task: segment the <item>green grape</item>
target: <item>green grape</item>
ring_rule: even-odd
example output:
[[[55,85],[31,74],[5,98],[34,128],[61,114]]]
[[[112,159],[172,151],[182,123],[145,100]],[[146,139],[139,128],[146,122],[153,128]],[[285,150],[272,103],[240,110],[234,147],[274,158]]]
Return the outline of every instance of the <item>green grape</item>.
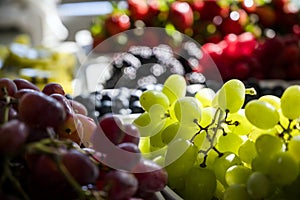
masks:
[[[272,185],[270,180],[265,173],[259,171],[255,171],[250,175],[246,185],[247,186],[247,190],[250,196],[254,199],[265,199],[269,196],[270,196],[272,189]]]
[[[159,165],[159,166],[164,167],[165,159],[164,161],[164,156],[162,155],[158,155],[160,156],[157,156],[153,159],[152,160]]]
[[[213,196],[216,189],[217,184],[216,177],[213,170],[196,166],[192,168],[191,168],[185,177],[185,184],[184,199],[193,200],[199,200],[197,199],[206,200],[211,200]]]
[[[139,148],[142,154],[146,154],[150,152],[150,141],[149,137],[140,137],[139,146]]]
[[[242,163],[239,157],[235,154],[231,152],[225,152],[221,157],[217,157],[214,162],[213,164],[213,168],[217,178],[225,187],[227,184],[225,178],[225,174],[228,168],[234,165],[238,165],[242,164]]]
[[[258,100],[267,102],[271,104],[273,106],[278,110],[281,109],[280,104],[281,104],[280,100],[281,102],[280,98],[274,95],[265,95],[261,96]]]
[[[276,153],[282,151],[283,147],[283,143],[280,138],[273,135],[267,134],[262,134],[256,139],[255,144],[256,150],[258,155],[264,157],[270,157]]]
[[[251,163],[251,167],[253,171],[258,171],[266,173],[268,172],[270,164],[270,157],[255,156],[257,157],[253,158],[252,162]]]
[[[295,136],[289,141],[288,146],[288,152],[292,155],[295,160],[299,162],[300,160],[300,135],[296,135],[298,136]]]
[[[168,98],[163,92],[155,90],[147,90],[142,93],[140,97],[140,103],[142,107],[145,111],[149,111],[152,106],[155,105],[160,105],[164,111],[167,111],[168,108],[170,103]]]
[[[197,98],[203,106],[204,107],[210,107],[212,105],[212,101],[215,95],[215,92],[210,88],[201,88],[200,90],[196,92],[195,96],[196,100]]]
[[[205,128],[206,127],[211,124],[215,115],[216,111],[216,109],[212,107],[204,107],[202,110],[201,119],[200,123],[199,123],[201,127]]]
[[[261,129],[270,129],[274,127],[279,121],[279,114],[275,107],[273,106],[269,103],[264,101],[256,100],[251,100],[253,101],[248,102],[245,107],[245,114],[250,123],[251,123],[255,126]]]
[[[176,101],[176,100],[185,96],[186,94],[186,81],[184,77],[178,74],[173,74],[169,76],[164,83],[162,90],[163,93],[168,97],[170,104],[171,104]]]
[[[157,133],[151,136],[150,137],[150,145],[153,147],[161,148],[165,146],[166,145],[162,140],[161,136],[164,129],[163,127],[162,130],[161,130]]]
[[[247,181],[252,171],[251,170],[251,169],[242,165],[234,165],[230,167],[226,170],[225,177],[226,183],[230,186],[236,184],[246,184]]]
[[[197,146],[199,150],[202,149],[203,149],[203,144],[204,142],[208,143],[208,141],[206,141],[206,134],[208,134],[204,131],[202,131],[198,134],[197,134],[193,141],[196,146]],[[209,146],[209,144],[206,145]]]
[[[245,92],[246,90],[244,85],[244,83],[237,79],[233,79],[226,82],[219,91],[218,98],[218,104],[221,109],[225,112],[234,113],[241,109],[244,103],[245,97]]]
[[[254,142],[250,140],[246,140],[240,147],[238,151],[238,155],[242,161],[248,164],[251,164],[252,161],[257,155],[255,144]]]
[[[146,137],[154,135],[161,131],[165,125],[166,121],[166,119],[161,119],[154,114],[150,112],[144,112],[133,121],[133,123],[138,129],[141,135],[141,137]],[[158,107],[154,106],[151,110],[152,111],[156,108]]]
[[[247,190],[246,186],[243,184],[234,184],[236,185],[231,185],[227,188],[226,189],[224,193],[224,197],[223,200],[252,200],[252,199],[248,193]]]
[[[300,103],[299,105],[300,99],[300,86],[298,85],[292,85],[285,89],[285,90],[281,97],[281,110],[284,116],[285,116],[289,119],[293,119],[292,120],[297,118],[300,117]]]
[[[297,177],[299,174],[299,165],[297,161],[287,152],[279,152],[276,154],[271,158],[269,167],[268,174],[273,182],[277,185],[281,186],[290,184],[297,179]]]
[[[227,120],[234,124],[230,125],[228,125],[228,129],[234,133],[240,135],[245,135],[249,134],[252,130],[253,129],[253,125],[249,122],[245,115],[245,113],[244,109],[240,109],[238,112],[231,114],[228,115]],[[237,124],[234,123],[238,122],[237,123]]]
[[[223,152],[226,151],[230,151],[236,154],[238,153],[238,150],[242,143],[243,143],[243,139],[238,135],[234,133],[230,132],[226,134],[226,136],[221,135],[218,139],[218,141],[216,147],[219,151]]]
[[[181,123],[194,125],[195,124],[195,120],[199,122],[200,122],[201,118],[202,105],[201,104],[196,98],[187,96],[185,97],[183,97],[177,100],[174,105],[174,110],[177,120],[181,122]]]
[[[167,170],[170,177],[177,177],[184,176],[194,164],[196,160],[198,151],[197,147],[192,143],[188,140],[185,140],[181,138],[179,138],[169,143],[166,153],[165,158],[165,162],[166,170]]]

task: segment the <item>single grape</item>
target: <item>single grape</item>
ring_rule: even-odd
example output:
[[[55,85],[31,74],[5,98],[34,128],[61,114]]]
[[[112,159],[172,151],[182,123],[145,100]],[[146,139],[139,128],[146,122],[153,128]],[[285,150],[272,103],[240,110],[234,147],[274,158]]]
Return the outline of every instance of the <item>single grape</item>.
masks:
[[[177,100],[174,105],[174,112],[178,121],[185,124],[195,124],[195,121],[200,122],[201,120],[202,107],[201,103],[195,98],[186,96],[188,97],[184,97]]]
[[[245,107],[245,114],[250,123],[251,123],[255,126],[261,129],[270,129],[274,127],[279,121],[279,114],[275,107],[273,106],[269,103],[264,101],[256,100],[251,100],[253,101],[248,102]]]
[[[259,171],[255,171],[250,175],[246,185],[247,186],[247,190],[250,196],[254,199],[264,199],[271,195],[272,189],[272,185],[271,181],[265,173]]]
[[[258,100],[267,102],[271,104],[273,106],[278,110],[281,109],[280,105],[281,103],[281,99],[278,97],[274,95],[264,95],[262,96],[258,99]]]
[[[245,115],[245,111],[244,109],[240,109],[238,112],[231,114],[228,115],[227,120],[231,122],[232,124],[227,126],[229,130],[238,135],[245,135],[249,134],[252,130],[253,129],[253,125],[249,122]]]
[[[211,124],[215,115],[216,111],[216,109],[212,107],[204,107],[202,110],[201,119],[200,123],[199,121],[200,126],[204,128]]]
[[[255,142],[256,151],[259,156],[266,157],[270,157],[276,153],[282,151],[283,147],[283,143],[280,138],[277,137],[273,135],[267,134],[263,134],[257,138]]]
[[[296,135],[298,136],[295,136],[289,141],[288,146],[288,152],[292,155],[295,160],[299,162],[300,160],[300,153],[299,155],[300,149],[300,135]]]
[[[38,92],[36,93],[28,93],[21,97],[18,107],[19,114],[22,120],[26,123],[31,126],[50,127],[57,127],[65,120],[66,116],[65,110],[63,106],[55,99],[42,93],[43,92]]]
[[[248,193],[247,190],[246,186],[243,184],[233,184],[235,185],[230,185],[224,192],[224,200],[252,200],[252,199]]]
[[[3,155],[9,155],[9,156],[17,154],[18,152],[25,143],[29,134],[29,130],[26,124],[21,121],[17,119],[13,119],[3,124],[0,128],[0,154]]]
[[[41,91],[40,90],[36,85],[29,81],[25,79],[21,78],[15,78],[17,79],[13,79],[13,81],[16,85],[17,86],[17,90],[26,89],[32,89],[37,91]]]
[[[234,165],[230,167],[226,170],[225,177],[226,183],[230,186],[236,184],[246,184],[247,181],[252,171],[251,170],[251,169],[245,166],[241,165]]]
[[[297,177],[299,174],[299,165],[297,161],[287,152],[278,152],[271,158],[268,173],[273,183],[280,186],[286,185],[290,184],[297,179]]]
[[[84,185],[90,184],[95,182],[99,174],[99,171],[97,167],[91,160],[88,156],[81,152],[75,149],[71,149],[62,155],[62,162],[68,170],[69,172],[73,177],[79,184]]]
[[[165,169],[160,166],[153,161],[151,160],[145,159],[141,159],[139,163],[137,165],[132,171],[137,179],[138,181],[139,190],[146,192],[157,192],[162,190],[167,184],[168,178],[168,174],[165,170]]]
[[[225,178],[225,174],[228,168],[234,165],[238,165],[242,164],[242,163],[239,157],[235,154],[231,152],[225,152],[221,157],[217,157],[214,162],[213,165],[213,169],[215,173],[218,180],[225,186],[227,185]]]
[[[230,132],[223,136],[224,135],[219,136],[218,141],[216,147],[219,151],[223,152],[226,151],[230,151],[236,154],[238,154],[238,150],[241,145],[242,145],[243,141],[243,139],[238,135],[234,133]]]
[[[14,95],[17,91],[18,90],[16,85],[11,79],[7,78],[3,78],[5,77],[1,78],[0,79],[0,98],[4,98],[6,95],[10,96],[14,96]]]
[[[80,102],[76,100],[70,99],[68,99],[68,100],[70,104],[73,109],[74,112],[78,114],[87,115],[89,114],[86,106]]]
[[[63,95],[58,93],[53,93],[55,94],[51,94],[50,96],[60,102],[63,106],[65,110],[66,114],[66,115],[73,114],[74,114],[74,111],[70,104],[69,100]]]
[[[186,81],[183,76],[182,76],[178,74],[172,74],[166,79],[163,85],[162,92],[168,97],[170,104],[171,104],[176,101],[176,100],[185,96],[186,94],[186,90],[187,84],[186,86]]]
[[[253,171],[258,171],[266,173],[268,172],[270,164],[270,157],[257,156],[254,158],[253,159],[251,163],[251,167]]]
[[[198,152],[198,148],[192,143],[190,141],[179,138],[169,143],[166,153],[165,158],[165,167],[168,173],[169,179],[174,179],[185,176],[194,164],[196,160]]]
[[[123,123],[122,129],[124,134],[123,136],[122,143],[127,142],[133,143],[137,145],[139,144],[140,138],[140,133],[137,127],[134,125],[130,123],[125,123],[124,125]]]
[[[144,91],[140,97],[140,103],[143,108],[145,111],[149,111],[150,109],[153,105],[157,105],[161,106],[163,110],[167,111],[168,108],[170,103],[168,98],[163,92],[154,90],[146,90],[148,91]]]
[[[65,92],[62,86],[63,85],[61,85],[58,83],[48,83],[43,87],[42,92],[47,95],[56,94],[66,95],[65,94]]]
[[[238,155],[242,161],[248,164],[251,164],[252,161],[257,155],[255,144],[254,142],[250,140],[246,140],[240,147],[238,151]]]
[[[138,188],[138,182],[136,178],[133,174],[124,171],[118,170],[113,170],[109,172],[104,176],[104,190],[107,194],[107,198],[110,199],[119,200],[128,199],[132,197],[137,192]]]
[[[292,120],[298,118],[300,115],[300,106],[298,102],[300,101],[300,86],[298,85],[292,85],[285,89],[285,90],[281,97],[281,110],[284,116],[288,117],[287,118]]]
[[[245,88],[244,83],[237,79],[231,79],[225,83],[219,91],[218,96],[218,104],[221,109],[225,112],[234,113],[238,111],[243,106],[245,98]]]
[[[212,105],[212,101],[215,95],[215,92],[210,88],[202,88],[195,94],[195,98],[198,99],[203,106],[204,107],[210,107]]]
[[[206,168],[202,168],[198,166],[196,166],[191,168],[185,177],[185,184],[184,199],[195,200],[200,199],[207,200],[211,200],[213,196],[216,189],[217,183],[216,177],[214,171],[210,169]]]

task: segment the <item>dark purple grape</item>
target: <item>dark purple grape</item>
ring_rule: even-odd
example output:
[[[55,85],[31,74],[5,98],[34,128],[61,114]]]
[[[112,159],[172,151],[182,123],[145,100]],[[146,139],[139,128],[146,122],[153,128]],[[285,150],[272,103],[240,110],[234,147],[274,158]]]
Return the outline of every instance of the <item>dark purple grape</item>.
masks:
[[[51,97],[46,95],[41,92],[37,92],[39,93],[29,93],[22,96],[19,102],[18,108],[19,114],[22,120],[29,125],[35,127],[56,127],[58,126],[65,120],[66,116],[65,110],[63,106],[58,101]]]
[[[32,89],[38,91],[40,91],[40,89],[35,85],[31,82],[25,79],[21,78],[17,78],[12,81],[16,84],[18,90],[25,89]]]
[[[118,170],[112,170],[105,175],[104,180],[104,189],[107,193],[107,195],[108,199],[113,200],[121,200],[128,199],[133,196],[136,192],[138,188],[138,182],[134,175],[127,172],[122,171]]]
[[[133,172],[137,179],[139,183],[139,190],[146,192],[154,192],[161,191],[167,184],[168,177],[167,173],[163,168],[153,161],[151,160],[145,159],[141,159],[141,160],[133,170]]]
[[[88,115],[88,111],[86,107],[81,103],[75,100],[69,99],[68,100],[70,104],[73,109],[73,111],[77,114]]]
[[[82,153],[77,150],[71,150],[69,151],[63,155],[62,160],[63,163],[75,180],[81,185],[85,185],[90,184],[95,182],[99,174],[99,172],[97,167],[91,160],[88,156]]]
[[[17,87],[16,85],[11,79],[7,78],[0,78],[0,98],[2,98],[6,96],[4,95],[13,96],[14,96],[14,95],[17,91]]]
[[[58,83],[48,83],[43,87],[42,92],[47,95],[56,94],[66,95],[65,94],[65,92],[62,86],[63,85],[61,85]]]
[[[5,155],[13,155],[17,153],[25,142],[29,133],[28,127],[21,121],[16,119],[12,119],[4,124],[0,129],[0,154]]]
[[[55,94],[51,94],[50,96],[55,99],[59,102],[61,103],[65,110],[67,116],[68,115],[74,113],[74,112],[73,108],[72,108],[70,103],[68,99],[63,95],[58,93],[53,93]]]

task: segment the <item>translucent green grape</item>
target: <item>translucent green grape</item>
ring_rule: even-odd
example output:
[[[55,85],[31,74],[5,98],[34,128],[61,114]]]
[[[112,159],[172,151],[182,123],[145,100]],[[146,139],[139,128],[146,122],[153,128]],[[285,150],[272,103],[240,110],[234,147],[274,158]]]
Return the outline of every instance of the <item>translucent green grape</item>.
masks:
[[[218,104],[221,109],[225,112],[234,113],[241,109],[244,103],[245,97],[245,92],[246,90],[244,84],[240,80],[236,79],[231,79],[225,83],[219,91],[218,98]]]
[[[185,184],[184,199],[193,200],[200,200],[198,199],[205,200],[211,200],[213,196],[216,189],[217,184],[216,177],[213,170],[207,168],[203,168],[196,166],[192,168],[191,168],[185,177]]]
[[[243,143],[243,139],[238,135],[234,133],[230,132],[225,136],[221,135],[218,139],[218,141],[216,147],[219,151],[223,152],[226,151],[230,151],[236,154],[238,153],[238,150],[242,143]]]
[[[257,100],[253,100],[249,102],[248,102],[246,106],[245,107],[245,114],[250,123],[251,123],[255,126],[261,129],[270,129],[274,127],[279,121],[279,114],[275,107],[273,106],[269,103],[264,101]]]
[[[292,120],[297,118],[300,117],[300,103],[299,105],[300,99],[300,86],[298,85],[292,85],[285,89],[285,90],[281,97],[281,110],[284,116],[285,116],[289,119],[293,119]]]
[[[254,142],[250,140],[246,140],[240,147],[238,151],[238,155],[242,161],[248,164],[251,164],[252,161],[257,155],[255,144]]]
[[[278,152],[282,151],[283,147],[283,143],[281,139],[280,138],[273,135],[267,134],[263,134],[257,138],[255,142],[256,152],[257,152],[259,156],[266,157],[270,157]]]
[[[271,104],[273,106],[278,110],[281,109],[281,99],[278,97],[274,95],[264,95],[262,96],[258,99],[258,100],[267,102]]]
[[[289,141],[288,146],[288,151],[293,157],[293,158],[299,162],[300,160],[300,135],[296,135],[298,136],[295,136]]]
[[[174,105],[174,112],[178,121],[182,122],[180,123],[191,124],[191,125],[195,124],[195,120],[199,122],[200,122],[201,118],[202,110],[202,106],[201,104],[196,98],[187,96],[185,97],[183,97],[177,100]]]
[[[273,182],[277,185],[281,186],[290,184],[297,179],[297,177],[299,174],[299,165],[297,161],[287,152],[279,152],[276,154],[271,158],[269,167],[268,174]]]
[[[186,94],[186,81],[184,77],[178,74],[173,74],[169,76],[164,83],[162,91],[168,98],[170,103],[171,104],[176,101],[176,100],[185,96]]]
[[[197,147],[192,143],[188,140],[185,140],[181,138],[179,138],[173,141],[174,142],[169,143],[165,158],[165,163],[166,169],[168,172],[169,176],[178,177],[185,175],[194,164],[196,160],[198,151]]]
[[[195,94],[195,98],[198,99],[203,106],[204,107],[210,107],[212,105],[212,101],[215,95],[215,93],[212,89],[208,88],[202,88]]]
[[[258,171],[256,171],[251,174],[247,182],[247,190],[250,196],[254,199],[264,199],[268,197],[271,193],[272,189],[272,185],[270,180],[265,173]]]
[[[162,106],[162,109],[165,111],[167,111],[168,108],[170,103],[168,98],[163,92],[155,90],[147,90],[142,93],[140,97],[140,103],[142,107],[145,111],[149,111],[152,106],[157,104],[158,105]]]
[[[212,107],[204,107],[202,110],[201,120],[199,124],[200,124],[200,126],[204,128],[212,123],[214,117],[216,112],[216,109]]]
[[[258,171],[266,173],[268,172],[270,164],[270,157],[257,156],[252,160],[251,165],[251,167],[253,171]]]
[[[226,183],[230,186],[236,184],[246,184],[247,181],[252,171],[251,169],[245,166],[241,165],[234,165],[230,167],[226,170],[225,177]]]
[[[249,122],[245,115],[245,113],[244,109],[240,109],[238,112],[231,114],[228,115],[227,120],[231,122],[232,124],[233,125],[228,125],[228,129],[232,132],[239,135],[245,135],[249,134],[252,130],[253,129],[253,125]]]
[[[234,184],[236,185],[232,185],[227,188],[226,189],[224,193],[224,200],[252,200],[249,194],[248,194],[246,186],[243,184]]]
[[[213,164],[213,168],[217,178],[224,186],[227,185],[225,178],[225,174],[228,168],[234,165],[238,165],[242,164],[242,163],[239,157],[235,154],[231,152],[225,152],[221,157],[217,157],[214,162]]]

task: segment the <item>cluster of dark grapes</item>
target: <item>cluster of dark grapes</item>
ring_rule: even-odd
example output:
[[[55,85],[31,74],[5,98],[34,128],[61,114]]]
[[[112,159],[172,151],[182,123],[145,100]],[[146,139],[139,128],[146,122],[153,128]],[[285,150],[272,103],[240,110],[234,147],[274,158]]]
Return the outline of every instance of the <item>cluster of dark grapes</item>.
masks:
[[[18,79],[0,78],[0,199],[23,199],[27,200],[44,199],[101,199],[132,199],[140,197],[146,199],[155,198],[156,193],[160,191],[165,187],[167,180],[167,173],[157,164],[142,157],[138,149],[139,133],[134,125],[122,124],[118,118],[111,115],[103,117],[97,122],[88,116],[88,111],[85,106],[67,95],[61,85],[57,83],[49,83],[41,89],[25,79]],[[115,149],[137,154],[137,156],[130,160],[116,154],[110,155],[111,149],[104,148],[111,143]],[[112,166],[111,162],[116,162],[121,164]],[[108,142],[108,138],[113,142]]]

